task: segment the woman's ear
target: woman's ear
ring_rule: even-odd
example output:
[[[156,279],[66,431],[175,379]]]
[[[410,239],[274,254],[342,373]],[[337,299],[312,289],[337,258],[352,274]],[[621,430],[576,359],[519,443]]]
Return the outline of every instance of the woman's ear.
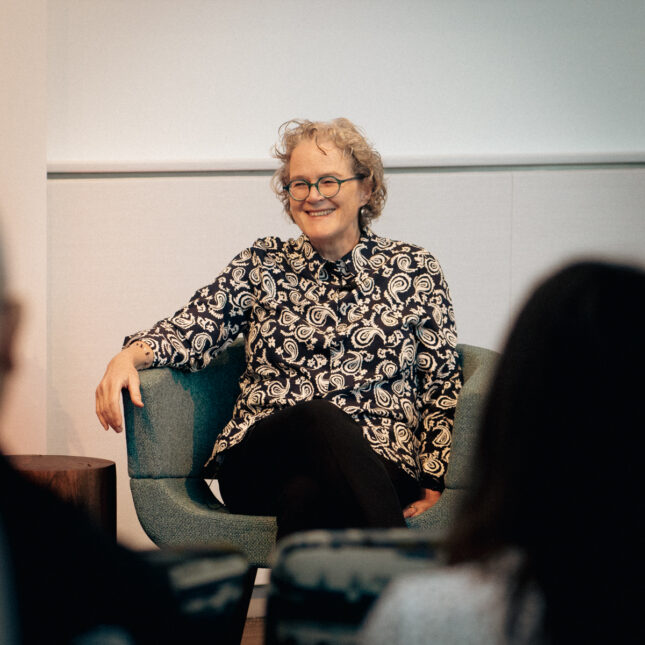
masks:
[[[372,193],[372,183],[371,179],[364,179],[361,183],[362,192],[361,193],[361,206],[366,205],[371,197]]]

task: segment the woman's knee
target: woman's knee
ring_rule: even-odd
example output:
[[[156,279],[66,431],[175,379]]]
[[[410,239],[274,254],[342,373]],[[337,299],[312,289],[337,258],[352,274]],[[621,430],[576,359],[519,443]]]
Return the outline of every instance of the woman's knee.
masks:
[[[316,436],[332,442],[337,436],[345,440],[351,437],[362,438],[362,430],[352,418],[331,402],[323,399],[315,399],[298,405],[296,413],[299,430],[303,435],[313,440]]]

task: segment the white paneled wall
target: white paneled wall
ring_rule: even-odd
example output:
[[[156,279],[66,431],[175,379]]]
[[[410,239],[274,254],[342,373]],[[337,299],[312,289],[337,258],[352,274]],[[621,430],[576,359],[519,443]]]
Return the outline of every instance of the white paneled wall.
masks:
[[[567,258],[593,256],[621,259],[641,263],[645,262],[645,169],[635,169],[542,171],[515,173],[513,178],[514,194],[513,217],[511,292],[512,302],[517,303],[541,269],[558,263]]]
[[[116,460],[119,478],[119,536],[137,547],[149,544],[136,521],[128,486],[124,436],[103,432],[94,414],[93,393],[106,365],[126,334],[147,326],[183,305],[196,289],[211,281],[234,255],[258,237],[271,234],[288,237],[300,233],[288,220],[270,189],[267,173],[232,175],[49,180],[49,331],[48,448],[51,453],[89,454]],[[645,263],[645,167],[524,170],[396,171],[389,173],[389,200],[383,216],[373,225],[377,233],[419,244],[433,251],[443,265],[452,292],[461,341],[498,349],[514,310],[535,280],[573,256],[591,255]]]

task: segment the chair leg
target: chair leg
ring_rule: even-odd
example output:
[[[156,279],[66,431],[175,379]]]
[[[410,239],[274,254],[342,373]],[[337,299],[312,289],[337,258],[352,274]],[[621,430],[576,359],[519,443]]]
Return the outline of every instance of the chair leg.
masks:
[[[237,644],[241,643],[247,615],[258,569],[257,567],[249,567],[245,584],[242,596],[240,600],[238,614],[235,618],[232,626],[231,643]]]

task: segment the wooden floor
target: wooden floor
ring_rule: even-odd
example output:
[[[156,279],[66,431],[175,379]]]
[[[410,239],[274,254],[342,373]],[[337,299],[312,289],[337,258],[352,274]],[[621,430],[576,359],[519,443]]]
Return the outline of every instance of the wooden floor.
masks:
[[[264,618],[248,618],[246,621],[241,643],[241,645],[264,645]]]

